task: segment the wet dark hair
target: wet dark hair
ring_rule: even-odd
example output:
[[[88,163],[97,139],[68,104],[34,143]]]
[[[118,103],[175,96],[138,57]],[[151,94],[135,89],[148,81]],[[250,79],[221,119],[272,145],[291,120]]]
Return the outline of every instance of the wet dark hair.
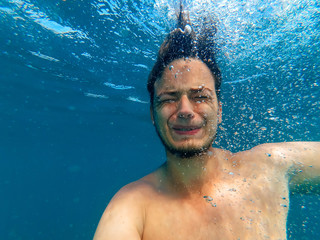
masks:
[[[210,70],[214,77],[215,81],[216,94],[219,100],[219,94],[221,83],[221,74],[215,58],[217,48],[213,38],[216,32],[216,28],[214,22],[211,20],[204,20],[203,26],[200,30],[199,34],[196,34],[192,26],[188,15],[183,10],[183,6],[180,4],[180,11],[178,17],[178,23],[176,28],[170,32],[162,44],[159,50],[156,62],[151,71],[148,78],[147,88],[150,95],[150,100],[151,106],[153,106],[154,92],[154,84],[157,79],[161,78],[165,68],[174,60],[184,58],[195,58],[200,60],[205,63]]]

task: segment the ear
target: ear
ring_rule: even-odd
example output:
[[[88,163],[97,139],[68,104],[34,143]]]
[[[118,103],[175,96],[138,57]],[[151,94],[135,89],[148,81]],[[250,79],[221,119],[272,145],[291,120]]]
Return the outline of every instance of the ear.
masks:
[[[154,119],[154,115],[153,108],[154,107],[150,106],[150,115],[153,126],[155,124]]]
[[[222,123],[222,103],[223,102],[219,101],[218,106],[218,111],[217,116],[218,120],[218,124]]]

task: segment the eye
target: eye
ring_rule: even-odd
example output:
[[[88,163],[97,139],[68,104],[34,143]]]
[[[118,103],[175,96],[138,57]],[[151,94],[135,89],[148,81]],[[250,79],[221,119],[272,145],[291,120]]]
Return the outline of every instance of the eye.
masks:
[[[207,95],[205,94],[200,94],[193,97],[193,99],[194,99],[196,103],[201,103],[206,102],[211,98]]]
[[[165,99],[161,99],[160,101],[163,103],[172,103],[176,101],[176,100],[172,98],[169,98]]]
[[[176,98],[170,97],[162,97],[158,99],[157,100],[157,105],[167,104],[176,102]]]

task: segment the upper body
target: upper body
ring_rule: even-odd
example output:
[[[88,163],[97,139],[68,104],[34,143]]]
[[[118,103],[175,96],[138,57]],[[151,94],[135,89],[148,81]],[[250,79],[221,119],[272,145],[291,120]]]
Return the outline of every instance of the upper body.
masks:
[[[174,240],[181,239],[185,240],[242,239],[286,239],[286,220],[289,203],[289,183],[299,183],[305,168],[312,168],[307,165],[291,164],[283,158],[289,158],[293,159],[305,155],[315,158],[315,148],[319,148],[319,145],[307,143],[288,143],[286,144],[268,144],[260,146],[248,151],[235,154],[218,149],[213,149],[213,158],[219,162],[218,166],[210,166],[201,174],[207,176],[207,181],[201,188],[189,189],[177,186],[168,177],[166,164],[153,173],[141,179],[122,188],[114,197],[107,208],[101,220],[95,236],[95,240],[106,239],[121,240],[127,239],[138,240]]]
[[[210,77],[204,64],[197,60],[188,60],[177,60],[172,63],[173,68],[165,70],[163,79],[155,84],[155,104],[151,111],[151,115],[159,135],[167,150],[167,162],[154,172],[133,183],[122,188],[113,198],[104,213],[100,222],[94,240],[113,239],[174,240],[181,239],[185,240],[240,239],[286,239],[286,221],[289,203],[289,186],[303,184],[305,180],[316,182],[320,171],[320,144],[316,142],[299,142],[264,144],[247,151],[234,153],[206,145],[215,137],[217,124],[221,119],[221,111],[214,91],[209,91],[215,87],[210,81]],[[171,74],[175,75],[179,73],[181,77],[181,81],[172,82]],[[193,90],[198,86],[202,87],[197,91]]]
[[[308,182],[312,184],[316,182],[320,173],[320,142],[299,142],[264,144],[247,151],[235,153],[212,147],[217,133],[217,126],[222,120],[222,109],[219,99],[220,73],[215,63],[214,57],[209,50],[207,32],[196,41],[180,11],[178,28],[172,32],[161,46],[157,61],[149,77],[148,86],[151,102],[150,114],[156,130],[166,150],[167,161],[159,169],[137,181],[122,188],[113,198],[107,207],[99,223],[94,240],[207,240],[222,239],[227,240],[242,239],[286,239],[286,221],[289,203],[289,188]]]

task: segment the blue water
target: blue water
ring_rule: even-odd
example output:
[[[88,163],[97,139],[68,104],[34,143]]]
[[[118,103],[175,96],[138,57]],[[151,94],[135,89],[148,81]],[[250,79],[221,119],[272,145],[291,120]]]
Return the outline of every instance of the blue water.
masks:
[[[108,0],[61,0],[57,1],[47,0],[0,0],[0,160],[0,239],[91,239],[101,215],[109,200],[120,187],[147,174],[165,161],[164,151],[149,119],[149,110],[146,80],[162,40],[174,25],[177,2],[166,0],[140,1]],[[223,119],[216,145],[232,151],[244,150],[265,142],[308,140],[319,141],[320,117],[320,41],[320,6],[317,0],[269,1],[200,1],[185,1],[195,25],[199,25],[203,16],[210,13],[217,21],[218,27],[217,42],[220,49],[218,59],[223,75],[222,95],[223,109]],[[315,191],[303,194],[291,193],[291,203],[288,221],[288,239],[320,239],[319,226],[319,188],[315,187]]]

